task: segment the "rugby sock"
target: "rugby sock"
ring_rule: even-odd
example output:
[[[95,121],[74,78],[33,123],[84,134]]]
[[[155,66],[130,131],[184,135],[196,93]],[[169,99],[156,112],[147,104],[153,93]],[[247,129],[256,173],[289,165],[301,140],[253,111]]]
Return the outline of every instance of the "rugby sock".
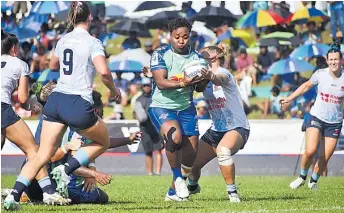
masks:
[[[79,149],[74,156],[67,161],[67,163],[65,163],[65,173],[68,175],[72,174],[73,172],[81,166],[86,165],[89,161],[87,153],[82,149]]]
[[[45,193],[50,194],[54,194],[55,192],[54,187],[53,187],[50,179],[48,175],[47,177],[45,177],[39,180],[38,182],[44,194]]]
[[[176,194],[176,193],[175,189],[174,189],[170,187],[168,192],[168,196],[169,194],[171,196]]]
[[[226,188],[227,186],[227,190],[228,194],[232,194],[233,193],[237,194],[236,185],[237,184],[227,184]]]
[[[300,177],[304,180],[306,180],[308,172],[309,171],[305,169],[301,169],[300,172]]]
[[[188,183],[187,187],[189,191],[193,191],[197,189],[198,185],[198,181],[194,181],[189,178],[188,179]]]
[[[315,182],[316,184],[320,176],[316,173],[314,172],[313,171],[312,176],[310,180],[311,183]]]
[[[198,181],[194,181],[189,178],[188,177],[188,182],[189,184],[187,185],[193,186],[197,186],[198,185]]]
[[[19,175],[17,179],[12,192],[11,191],[11,195],[13,195],[16,202],[19,202],[22,194],[25,190],[30,184],[30,182],[26,177]]]
[[[173,173],[173,177],[175,181],[178,177],[179,177],[183,179],[183,176],[181,172],[181,167],[173,167],[175,168],[171,168],[171,169]]]

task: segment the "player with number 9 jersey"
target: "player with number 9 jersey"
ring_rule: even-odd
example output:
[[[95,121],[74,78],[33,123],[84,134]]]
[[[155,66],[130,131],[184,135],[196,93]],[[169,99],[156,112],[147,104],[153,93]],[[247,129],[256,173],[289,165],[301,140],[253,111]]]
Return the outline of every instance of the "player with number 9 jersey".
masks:
[[[37,173],[50,159],[54,154],[55,148],[66,130],[67,127],[81,135],[93,141],[91,145],[84,146],[77,151],[75,155],[66,162],[66,164],[56,167],[52,172],[53,177],[56,181],[57,186],[56,190],[63,196],[68,197],[68,191],[67,186],[70,180],[69,177],[76,169],[92,161],[108,149],[110,142],[108,132],[105,124],[95,113],[92,97],[92,89],[94,78],[97,71],[99,73],[102,81],[116,100],[121,100],[120,92],[114,84],[111,73],[107,66],[104,49],[98,39],[92,37],[88,32],[92,17],[87,3],[74,1],[70,3],[70,9],[68,17],[68,26],[74,29],[61,38],[58,42],[53,56],[52,56],[49,66],[51,70],[60,70],[60,78],[55,89],[49,97],[43,109],[43,120],[40,144],[37,154],[38,157],[28,161],[22,169],[21,176],[28,184],[32,180]],[[21,180],[18,179],[14,188],[20,195],[25,187],[18,188],[17,185],[22,186]]]
[[[60,77],[54,92],[58,92],[68,94],[79,95],[86,100],[93,103],[92,97],[93,83],[96,73],[93,63],[93,59],[98,55],[105,56],[103,44],[98,39],[91,36],[88,31],[82,28],[75,28],[72,32],[68,33],[59,40],[54,51],[54,55],[59,58],[60,70]]]

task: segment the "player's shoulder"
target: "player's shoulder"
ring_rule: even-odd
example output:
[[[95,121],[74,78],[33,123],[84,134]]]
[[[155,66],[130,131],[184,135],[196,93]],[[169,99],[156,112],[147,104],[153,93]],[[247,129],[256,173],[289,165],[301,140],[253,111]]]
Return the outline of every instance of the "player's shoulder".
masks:
[[[11,64],[11,67],[16,68],[24,69],[25,67],[25,69],[28,68],[28,64],[24,61],[16,57],[10,57],[7,59],[7,63]]]
[[[324,68],[316,70],[316,73],[321,74],[328,74],[329,70],[328,66],[327,68]]]
[[[219,67],[217,71],[217,72],[229,75],[230,76],[232,76],[231,72],[227,69],[222,67]]]
[[[165,44],[163,45],[162,45],[153,52],[153,54],[158,54],[162,56],[164,56],[164,54],[170,50],[171,50],[171,49],[170,45],[166,44]]]

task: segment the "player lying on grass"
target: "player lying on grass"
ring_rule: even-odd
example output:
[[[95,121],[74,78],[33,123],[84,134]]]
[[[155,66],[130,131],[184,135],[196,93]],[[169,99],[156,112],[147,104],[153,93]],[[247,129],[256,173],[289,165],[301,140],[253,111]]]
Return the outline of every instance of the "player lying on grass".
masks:
[[[96,186],[96,182],[102,185],[108,185],[111,181],[111,176],[102,172],[96,171],[95,163],[91,162],[87,166],[83,166],[77,169],[70,177],[70,182],[68,186],[68,193],[72,203],[108,203],[108,195],[102,190]],[[84,145],[91,143],[91,141],[82,137],[75,132],[70,131],[65,133],[61,147],[57,149],[55,155],[51,158],[51,162],[47,164],[47,166],[49,173],[57,166],[65,163],[78,149]],[[37,186],[37,182],[33,181],[26,191],[21,200],[29,200],[33,202],[38,202],[42,201],[42,191]],[[129,145],[140,141],[141,133],[139,132],[133,134],[128,138],[114,138],[110,139],[110,148],[114,148],[125,145]],[[44,106],[48,97],[55,87],[55,83],[49,83],[40,88],[40,86],[36,86],[37,100]],[[93,91],[94,112],[101,118],[103,117],[103,104],[101,99],[101,95],[98,91]],[[40,134],[42,122],[42,117],[35,133],[37,145],[40,141]],[[3,196],[10,190],[5,190]],[[53,184],[56,188],[56,184],[53,180]],[[24,198],[28,195],[28,199]]]
[[[243,149],[248,139],[250,131],[250,127],[243,106],[240,94],[238,90],[237,85],[233,76],[228,70],[222,67],[225,57],[228,52],[228,46],[221,44],[217,46],[210,46],[202,50],[201,52],[210,65],[211,70],[202,70],[202,75],[207,81],[197,84],[195,88],[197,92],[203,92],[204,98],[208,105],[208,109],[212,120],[212,125],[201,138],[197,155],[191,174],[188,178],[188,188],[191,194],[199,193],[201,188],[198,183],[201,175],[201,170],[208,162],[217,157],[220,168],[225,181],[230,202],[240,202],[235,182],[235,165],[232,156],[237,153],[240,149]]]
[[[36,155],[38,149],[33,136],[27,124],[13,111],[11,104],[11,97],[14,90],[18,89],[18,100],[28,110],[34,111],[37,109],[32,105],[26,104],[29,97],[29,70],[28,65],[17,57],[19,50],[19,43],[18,38],[14,35],[1,31],[1,109],[1,146],[2,148],[6,138],[20,148],[28,159],[33,159]],[[37,173],[35,179],[38,180],[40,186],[43,191],[43,202],[47,204],[67,204],[68,200],[59,195],[52,186],[46,168],[42,167]],[[3,207],[8,208],[16,209],[20,206],[12,206],[11,203],[5,203]],[[9,195],[9,199],[19,201],[20,196],[16,197],[15,193]],[[26,183],[29,183],[19,177],[18,178]]]
[[[42,129],[40,145],[34,157],[29,159],[22,169],[20,174],[13,188],[12,197],[8,195],[4,201],[4,205],[7,210],[11,210],[16,208],[21,195],[40,170],[48,163],[55,152],[57,145],[61,140],[68,126],[83,136],[93,140],[92,144],[81,147],[74,156],[69,159],[68,162],[55,168],[52,172],[54,173],[53,177],[57,183],[56,191],[62,194],[68,194],[69,175],[73,173],[79,167],[87,164],[95,159],[108,149],[110,142],[107,128],[105,124],[93,111],[92,90],[94,79],[97,72],[100,74],[102,82],[111,91],[111,95],[119,101],[121,97],[120,91],[114,84],[111,73],[107,65],[103,45],[99,40],[91,36],[88,32],[92,18],[89,7],[86,2],[78,1],[71,1],[68,19],[68,27],[73,28],[71,32],[67,33],[57,42],[56,47],[50,61],[49,68],[56,71],[59,70],[60,76],[56,87],[50,96],[43,110],[44,118],[42,125]]]

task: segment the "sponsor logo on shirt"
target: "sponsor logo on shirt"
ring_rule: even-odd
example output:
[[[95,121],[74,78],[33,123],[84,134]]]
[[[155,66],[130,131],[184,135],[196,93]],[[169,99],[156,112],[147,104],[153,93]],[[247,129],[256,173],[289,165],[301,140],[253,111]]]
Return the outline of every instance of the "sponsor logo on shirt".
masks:
[[[154,52],[151,59],[151,66],[155,66],[158,65],[158,53]]]
[[[168,79],[170,80],[175,81],[182,81],[183,77],[183,75],[182,74],[178,74],[174,76],[172,76]]]
[[[225,102],[227,101],[226,98],[222,97],[217,98],[209,99],[206,101],[208,105],[208,110],[212,110],[221,109],[225,107]]]
[[[168,117],[168,113],[164,113],[162,114],[161,114],[159,118],[160,120],[164,120]]]
[[[339,104],[341,104],[343,97],[341,97],[330,94],[322,93],[321,91],[320,96],[321,94],[321,100],[328,103]]]

